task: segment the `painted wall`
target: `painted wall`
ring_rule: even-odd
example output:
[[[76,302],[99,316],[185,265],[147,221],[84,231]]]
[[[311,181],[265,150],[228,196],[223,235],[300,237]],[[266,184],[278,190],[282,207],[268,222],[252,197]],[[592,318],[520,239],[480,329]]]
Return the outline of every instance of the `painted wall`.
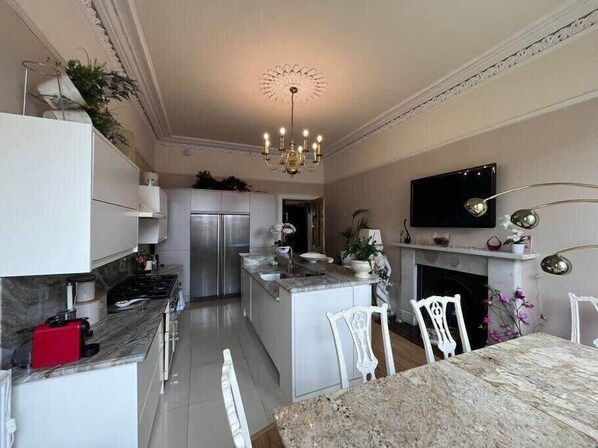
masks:
[[[235,176],[248,182],[252,187],[252,191],[260,191],[272,193],[307,194],[321,194],[323,190],[324,163],[314,172],[303,172],[292,178],[278,170],[272,171],[267,169],[260,155],[231,153],[210,151],[200,151],[192,150],[189,156],[184,155],[182,150],[157,144],[155,154],[155,168],[161,175],[160,185],[171,187],[190,187],[195,181],[195,175],[200,171],[207,170],[216,178]]]
[[[107,55],[83,14],[83,8],[79,2],[74,0],[11,0],[11,4],[24,16],[28,18],[28,24],[43,42],[45,46],[65,60],[75,58],[86,61],[85,53],[81,48],[85,49],[90,58],[104,63],[107,59]],[[155,137],[144,117],[140,108],[131,102],[115,102],[109,106],[116,118],[129,131],[131,136],[129,140],[133,147],[135,152],[131,158],[139,166],[142,171],[148,170],[154,166],[154,155]]]
[[[598,99],[579,104],[459,141],[428,152],[329,183],[325,185],[327,236],[328,253],[337,254],[343,242],[337,233],[350,223],[350,212],[358,208],[370,208],[370,222],[373,227],[380,228],[392,266],[395,271],[393,293],[395,310],[398,304],[397,286],[400,282],[399,263],[401,250],[387,246],[392,241],[398,241],[403,219],[409,218],[410,200],[410,181],[413,179],[493,162],[498,162],[497,191],[525,184],[550,181],[570,181],[598,183]],[[566,294],[571,291],[581,295],[598,295],[598,283],[595,266],[598,255],[596,251],[581,251],[570,254],[575,270],[568,277],[556,277],[544,273],[538,282],[534,275],[541,272],[538,262],[527,262],[524,285],[530,297],[536,297],[537,287],[549,321],[545,327],[545,331],[567,338],[570,330],[569,302]],[[571,245],[598,242],[598,207],[589,204],[548,208],[541,211],[542,224],[532,232],[534,250],[543,256]],[[503,197],[498,201],[497,217],[521,208],[565,198],[591,196],[591,192],[575,189],[537,189]],[[461,246],[484,247],[486,239],[495,234],[504,240],[505,234],[501,227],[494,229],[451,229],[451,244]],[[583,343],[590,343],[598,334],[598,314],[590,307],[584,307],[582,321]],[[418,237],[430,238],[435,229],[411,229],[414,240]],[[409,298],[401,298],[401,307],[406,308]]]
[[[8,6],[4,0],[0,0],[0,112],[19,114],[22,112],[23,98],[24,74],[23,60],[45,61],[51,54],[12,9]],[[27,114],[41,116],[48,108],[40,101],[30,96],[27,100]],[[29,85],[33,86],[45,78],[31,73]],[[29,91],[34,91],[30,87]]]
[[[566,104],[598,95],[598,51],[598,30],[590,29],[506,72],[462,94],[424,114],[400,124],[339,155],[325,158],[325,179],[326,183],[445,145],[451,142],[538,114],[545,113]]]

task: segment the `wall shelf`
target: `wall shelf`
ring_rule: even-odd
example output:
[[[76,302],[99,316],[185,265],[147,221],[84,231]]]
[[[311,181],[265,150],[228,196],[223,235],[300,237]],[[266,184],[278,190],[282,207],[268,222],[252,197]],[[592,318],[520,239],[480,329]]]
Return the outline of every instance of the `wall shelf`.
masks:
[[[468,247],[463,247],[451,246],[445,247],[429,245],[412,244],[408,244],[396,242],[391,242],[390,246],[416,250],[423,250],[461,254],[481,256],[491,258],[495,258],[515,260],[521,261],[532,260],[538,258],[538,253],[533,253],[517,254],[504,251],[492,251],[484,249]]]

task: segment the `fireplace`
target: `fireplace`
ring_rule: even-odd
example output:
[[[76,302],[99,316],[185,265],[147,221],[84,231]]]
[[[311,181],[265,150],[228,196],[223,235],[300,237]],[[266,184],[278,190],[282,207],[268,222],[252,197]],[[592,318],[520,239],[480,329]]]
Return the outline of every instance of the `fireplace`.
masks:
[[[457,294],[461,295],[461,304],[468,335],[472,349],[485,347],[487,339],[487,328],[482,321],[487,314],[488,308],[486,301],[488,295],[487,288],[488,277],[481,275],[425,265],[417,265],[417,301],[434,295],[443,296],[453,296]],[[447,309],[447,319],[452,336],[458,343],[457,352],[461,352],[461,346],[454,306],[450,303]],[[428,328],[432,328],[431,322],[427,319]],[[423,317],[427,318],[425,312]]]

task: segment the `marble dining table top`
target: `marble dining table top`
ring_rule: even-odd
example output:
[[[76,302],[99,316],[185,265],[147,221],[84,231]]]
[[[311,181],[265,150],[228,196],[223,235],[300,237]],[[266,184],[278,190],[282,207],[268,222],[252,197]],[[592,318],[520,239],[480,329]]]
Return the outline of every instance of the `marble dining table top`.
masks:
[[[488,347],[443,361],[416,368],[340,391],[278,408],[275,412],[275,420],[285,447],[462,447],[598,447],[598,350],[542,333],[535,334]]]

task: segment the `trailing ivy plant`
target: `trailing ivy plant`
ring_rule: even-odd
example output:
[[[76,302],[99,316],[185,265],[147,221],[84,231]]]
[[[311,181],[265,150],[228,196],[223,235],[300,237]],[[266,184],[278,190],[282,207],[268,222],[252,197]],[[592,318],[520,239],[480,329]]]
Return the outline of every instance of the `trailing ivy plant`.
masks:
[[[137,82],[126,75],[115,71],[106,69],[105,64],[101,64],[96,60],[92,61],[88,59],[86,64],[76,59],[69,60],[63,68],[59,61],[55,64],[62,68],[78,90],[88,106],[84,109],[90,117],[95,128],[102,134],[111,141],[129,145],[128,140],[119,131],[122,127],[107,107],[111,100],[124,101],[139,93]]]

